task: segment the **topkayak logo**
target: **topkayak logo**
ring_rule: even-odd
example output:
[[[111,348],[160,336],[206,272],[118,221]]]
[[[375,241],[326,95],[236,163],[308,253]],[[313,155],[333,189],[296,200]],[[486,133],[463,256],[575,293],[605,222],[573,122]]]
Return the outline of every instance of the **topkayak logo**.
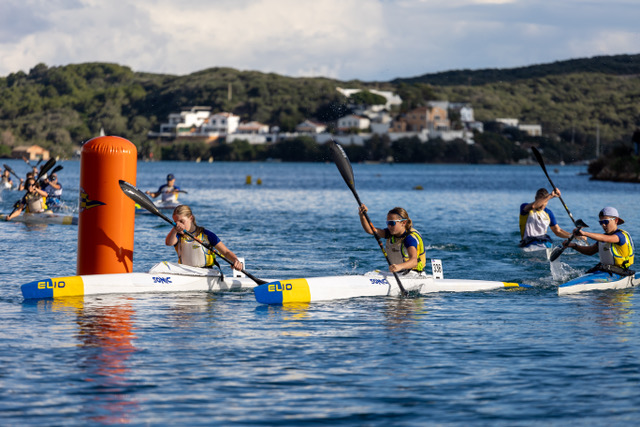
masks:
[[[93,200],[89,199],[88,195],[84,189],[80,187],[80,204],[79,209],[81,213],[85,210],[90,209],[97,206],[105,205],[105,203],[95,200]]]

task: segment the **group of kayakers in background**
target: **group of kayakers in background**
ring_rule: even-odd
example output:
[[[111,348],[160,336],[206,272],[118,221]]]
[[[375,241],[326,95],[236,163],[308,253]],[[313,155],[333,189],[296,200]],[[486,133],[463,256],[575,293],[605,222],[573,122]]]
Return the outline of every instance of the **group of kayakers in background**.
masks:
[[[49,176],[45,173],[37,180],[39,173],[38,168],[34,166],[31,171],[27,173],[25,179],[20,178],[17,187],[11,179],[12,171],[5,166],[2,175],[2,182],[3,188],[10,189],[15,187],[19,191],[25,191],[23,197],[14,204],[14,209],[5,219],[9,221],[24,212],[29,213],[41,213],[55,209],[61,206],[62,186],[58,181],[57,171],[62,170],[61,166]]]
[[[554,188],[551,194],[544,188],[540,188],[536,193],[534,201],[529,203],[523,203],[520,207],[520,227],[521,237],[520,246],[524,248],[533,245],[546,245],[551,248],[551,239],[547,232],[548,227],[559,237],[564,238],[563,247],[569,247],[582,254],[589,255],[599,254],[599,263],[587,272],[605,271],[621,275],[631,275],[635,273],[630,267],[634,264],[634,244],[628,233],[618,227],[624,223],[617,209],[613,207],[605,207],[598,212],[599,222],[603,229],[604,233],[587,232],[581,227],[577,227],[570,233],[562,229],[558,224],[553,213],[547,206],[550,200],[561,196],[560,189]],[[582,244],[571,241],[572,236],[584,242],[589,238],[595,241],[592,245]]]

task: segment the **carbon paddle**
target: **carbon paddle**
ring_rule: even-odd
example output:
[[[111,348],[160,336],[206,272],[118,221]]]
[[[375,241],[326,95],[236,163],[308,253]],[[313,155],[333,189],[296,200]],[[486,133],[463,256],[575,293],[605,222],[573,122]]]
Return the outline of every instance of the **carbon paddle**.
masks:
[[[333,160],[337,167],[345,182],[353,194],[359,206],[362,205],[354,184],[354,176],[351,164],[346,154],[341,146],[332,140],[328,142],[332,153]],[[383,253],[388,265],[392,265],[382,243],[380,238],[375,231],[370,219],[366,212],[364,212],[364,216],[371,229],[378,244]],[[407,292],[401,282],[397,273],[393,272],[402,296],[406,296]]]
[[[544,173],[548,179],[553,189],[557,188],[551,179],[546,169],[545,164],[540,152],[534,147],[532,147],[532,151],[542,169]],[[559,195],[559,199],[567,212],[575,227],[579,229],[584,228],[590,227],[580,219],[575,220],[572,214],[563,200]],[[563,253],[567,246],[563,246],[561,247],[555,248],[549,258],[550,262],[554,261]],[[572,233],[567,242],[567,244],[575,238],[575,234]]]
[[[552,187],[552,191],[557,188],[551,179],[546,169],[545,165],[540,152],[534,147],[532,147],[532,151],[534,154],[544,173],[548,179]],[[558,197],[564,207],[573,223],[577,228],[577,223],[572,214],[563,200],[561,196]]]
[[[3,167],[7,170],[19,180],[21,179],[15,172],[14,170],[7,165],[5,164],[3,164]]]
[[[570,236],[567,240],[567,246],[562,245],[564,246],[557,247],[553,250],[549,258],[549,261],[552,262],[556,260],[564,251],[568,246],[569,243],[576,237],[574,232]],[[577,229],[579,230],[583,228],[588,228],[588,224],[587,226],[581,219],[576,220]]]
[[[160,212],[151,199],[143,192],[131,184],[123,180],[119,180],[120,187],[124,194],[143,208],[175,227],[175,222]],[[219,257],[231,265],[233,265],[233,263],[222,255],[210,244],[206,244],[197,238],[191,233],[185,230],[182,232],[214,253]],[[243,268],[242,272],[253,281],[259,285],[270,283],[268,282],[257,278],[247,272]]]

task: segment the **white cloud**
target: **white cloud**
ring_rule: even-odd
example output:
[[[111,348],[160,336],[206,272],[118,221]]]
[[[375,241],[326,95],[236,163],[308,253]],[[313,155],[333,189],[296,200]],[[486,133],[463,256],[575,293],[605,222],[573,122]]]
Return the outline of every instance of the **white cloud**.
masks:
[[[635,0],[566,0],[559,2],[548,0],[241,0],[193,0],[187,3],[164,0],[3,0],[0,11],[0,75],[31,68],[41,61],[51,66],[93,61],[115,62],[137,70],[161,73],[184,74],[212,67],[223,66],[298,76],[324,76],[342,79],[384,80],[458,68],[512,67],[586,56],[637,52],[640,36],[635,19],[637,8]]]

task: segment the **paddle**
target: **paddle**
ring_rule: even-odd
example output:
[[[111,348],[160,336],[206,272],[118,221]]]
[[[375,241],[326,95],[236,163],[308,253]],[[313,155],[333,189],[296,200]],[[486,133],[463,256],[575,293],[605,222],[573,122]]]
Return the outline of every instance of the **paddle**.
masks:
[[[552,190],[557,188],[551,179],[547,171],[543,160],[540,152],[534,147],[532,147],[532,151],[537,160],[550,183],[552,187]],[[570,218],[577,228],[577,223],[573,216],[564,202],[561,196],[558,197],[570,217]]]
[[[131,184],[123,180],[119,180],[119,184],[121,189],[125,194],[129,198],[142,207],[175,227],[175,222],[160,212],[151,199],[143,192]],[[219,257],[231,265],[234,263],[223,256],[210,244],[206,244],[184,229],[182,232],[214,253]],[[242,272],[260,286],[269,282],[259,279],[247,272],[243,268]]]
[[[576,237],[574,232],[567,240],[567,246],[556,247],[552,252],[549,258],[549,261],[552,262],[556,260],[564,251],[568,246],[569,243]],[[576,220],[577,229],[579,230],[583,228],[588,228],[588,224],[587,226],[581,219]]]
[[[362,203],[355,188],[353,171],[349,159],[341,146],[331,139],[329,142],[329,146],[331,150],[334,162],[348,187],[349,187],[360,207]],[[376,240],[385,257],[386,260],[390,266],[391,263],[382,243],[380,238],[375,231],[370,219],[366,212],[364,212],[364,216],[371,229]],[[397,273],[393,272],[402,296],[406,296],[407,292],[403,286]]]
[[[63,169],[63,166],[61,165],[56,166],[54,169],[53,169],[49,175],[50,176],[58,172]]]
[[[14,170],[7,165],[5,164],[3,164],[3,167],[7,170],[19,180],[21,179],[15,172]]]
[[[557,188],[551,179],[547,171],[543,160],[540,152],[534,147],[532,147],[532,151],[537,160],[550,183],[553,189]],[[579,229],[584,228],[590,227],[580,219],[575,220],[573,216],[561,197],[559,196],[561,202],[567,212],[575,227]],[[555,248],[549,258],[550,262],[554,261],[563,253],[566,248],[566,245],[561,247]],[[575,238],[575,234],[572,233],[567,242],[567,245]]]

